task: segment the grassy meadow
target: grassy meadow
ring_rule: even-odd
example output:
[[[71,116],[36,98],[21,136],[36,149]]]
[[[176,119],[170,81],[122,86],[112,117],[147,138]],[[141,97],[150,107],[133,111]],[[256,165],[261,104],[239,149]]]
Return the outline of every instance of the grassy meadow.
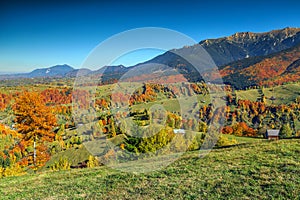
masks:
[[[199,151],[189,152],[182,156],[181,158],[162,170],[143,174],[129,173],[114,170],[104,166],[91,169],[79,169],[66,171],[52,172],[45,172],[17,177],[8,177],[1,179],[0,186],[0,191],[1,199],[167,199],[279,199],[295,199],[299,198],[300,191],[299,187],[300,181],[300,161],[299,157],[300,147],[300,140],[288,140],[255,142],[255,139],[248,139],[248,142],[233,147],[227,148],[216,149],[203,158],[199,158]]]
[[[273,102],[275,105],[284,104],[288,104],[295,101],[295,100],[300,94],[300,83],[292,83],[290,84],[276,86],[269,88],[264,88],[263,87],[262,92],[265,96],[267,105],[271,105],[273,103],[270,99],[272,96],[276,98]],[[250,89],[248,90],[241,90],[237,91],[237,95],[238,99],[248,100],[255,101],[261,97],[261,92],[260,94],[259,89]]]

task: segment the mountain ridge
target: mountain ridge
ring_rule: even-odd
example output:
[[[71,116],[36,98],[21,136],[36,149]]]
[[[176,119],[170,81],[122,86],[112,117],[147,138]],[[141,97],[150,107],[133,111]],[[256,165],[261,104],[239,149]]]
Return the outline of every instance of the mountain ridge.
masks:
[[[132,76],[140,76],[144,73],[153,73],[160,72],[165,76],[177,74],[182,74],[190,81],[198,81],[203,78],[199,73],[185,58],[192,58],[200,55],[199,62],[201,62],[201,57],[203,53],[203,48],[210,55],[217,66],[225,82],[232,84],[238,88],[242,88],[254,84],[260,84],[267,80],[260,80],[245,75],[243,70],[249,72],[250,66],[253,68],[251,72],[256,70],[261,72],[260,68],[265,68],[271,70],[276,68],[270,68],[266,62],[258,68],[256,64],[268,59],[272,59],[273,56],[281,56],[279,52],[289,51],[300,44],[300,28],[293,28],[287,27],[287,28],[260,33],[246,32],[242,32],[236,33],[230,36],[214,39],[203,40],[194,45],[168,51],[149,60],[133,66],[126,67],[122,65],[114,66],[106,66],[94,71],[87,69],[76,69],[65,64],[47,68],[37,69],[29,73],[9,75],[0,75],[0,79],[26,78],[49,77],[73,77],[86,75],[91,76],[102,76],[103,80],[114,79],[118,79],[130,70],[135,69],[136,74],[132,74]],[[284,72],[280,74],[276,73],[270,73],[275,76],[267,78],[271,80],[279,79],[279,76],[287,76],[293,73],[298,73],[300,61],[295,58],[288,57],[279,59],[280,62],[284,62],[284,67],[287,67]],[[138,68],[144,68],[145,65],[151,65],[148,71],[143,69],[139,72]],[[238,79],[243,84],[236,84]],[[293,76],[293,80],[298,76]],[[282,61],[287,58],[288,61]],[[205,67],[205,63],[201,65]],[[276,64],[283,65],[281,63]],[[208,73],[204,75],[210,75]]]
[[[222,66],[234,61],[241,60],[245,58],[257,56],[267,55],[281,51],[287,49],[296,45],[300,43],[300,28],[283,28],[285,29],[273,30],[268,32],[258,33],[248,32],[244,32],[236,33],[230,36],[214,39],[210,39],[201,41],[198,45],[204,48],[211,56],[215,62],[217,66]]]

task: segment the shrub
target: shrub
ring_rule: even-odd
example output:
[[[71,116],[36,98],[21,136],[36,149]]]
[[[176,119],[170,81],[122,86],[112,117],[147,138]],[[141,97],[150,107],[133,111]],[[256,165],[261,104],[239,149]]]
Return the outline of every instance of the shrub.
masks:
[[[3,176],[3,173],[5,169],[4,168],[0,166],[0,178],[4,177]]]
[[[176,134],[174,138],[173,138],[171,147],[170,147],[172,152],[182,152],[186,150],[187,150],[187,146],[185,138],[184,139],[183,135],[179,134],[177,136]]]
[[[23,167],[22,169],[21,166],[17,164],[13,165],[4,169],[2,168],[0,168],[0,172],[2,175],[3,176],[5,177],[10,176],[19,176],[25,174],[24,169],[23,171]],[[2,170],[2,173],[1,172]]]
[[[229,134],[229,135],[233,134],[233,130],[234,131],[232,127],[228,126],[226,126],[222,129],[222,133],[225,134]]]
[[[157,151],[162,149],[168,145],[172,140],[175,136],[174,132],[173,134],[173,129],[169,128],[165,128],[156,133],[155,127],[153,130],[148,130],[148,128],[145,132],[144,131],[145,135],[141,140],[140,143],[136,146],[139,152],[144,153],[156,153]],[[152,134],[155,133],[154,135]],[[149,136],[150,134],[150,138]]]
[[[60,158],[58,162],[57,160],[51,167],[50,165],[51,170],[57,171],[62,170],[69,170],[71,166],[71,164],[68,160],[67,158]]]
[[[296,137],[300,137],[300,130],[297,130],[296,135]]]
[[[217,147],[228,146],[237,144],[238,142],[234,139],[231,140],[226,137],[222,135],[219,137],[219,139],[216,145]]]
[[[92,156],[91,154],[88,159],[87,166],[89,168],[93,168],[99,166],[99,162],[96,157]]]
[[[206,134],[204,133],[198,133],[200,134],[196,134],[188,148],[189,151],[198,150],[200,149],[202,145]]]

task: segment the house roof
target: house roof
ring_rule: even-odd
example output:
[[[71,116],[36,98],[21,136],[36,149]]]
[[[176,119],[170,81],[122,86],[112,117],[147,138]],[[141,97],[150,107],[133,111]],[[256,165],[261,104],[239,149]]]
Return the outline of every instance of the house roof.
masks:
[[[182,133],[180,134],[185,134],[185,130],[183,129],[175,129],[173,130],[175,134]]]
[[[267,130],[267,135],[270,136],[279,136],[279,130]]]

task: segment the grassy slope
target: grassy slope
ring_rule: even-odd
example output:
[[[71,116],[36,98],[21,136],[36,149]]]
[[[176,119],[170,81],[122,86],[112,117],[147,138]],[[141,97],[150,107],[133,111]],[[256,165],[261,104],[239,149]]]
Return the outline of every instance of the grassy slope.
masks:
[[[82,147],[84,148],[77,149],[73,148],[67,150],[63,152],[58,153],[52,156],[49,162],[47,162],[47,163],[43,169],[43,170],[50,166],[51,166],[56,162],[58,162],[60,158],[67,158],[70,163],[75,166],[84,161],[87,160],[87,159],[90,154],[86,149],[86,148]]]
[[[295,100],[299,95],[300,97],[300,83],[292,83],[294,84],[290,84],[277,86],[270,88],[264,88],[263,91],[264,95],[268,98],[272,97],[272,96],[276,97],[276,99],[273,103],[277,105],[282,104],[288,104],[295,101]],[[260,95],[257,89],[252,89],[248,90],[243,90],[237,91],[237,95],[239,99],[241,99],[255,101],[260,97]],[[272,103],[271,100],[267,99],[267,104],[269,105]]]
[[[58,153],[52,156],[50,160],[47,163],[42,169],[42,171],[48,170],[47,168],[52,165],[56,162],[58,162],[60,158],[66,158],[70,162],[72,166],[75,166],[84,161],[87,160],[89,155],[94,155],[100,153],[105,150],[102,148],[106,145],[104,144],[100,144],[99,141],[89,142],[88,144],[84,144],[88,146],[88,150],[84,145],[83,147],[78,149],[74,148],[69,149],[65,151]],[[224,135],[222,136],[226,137],[231,140],[234,139],[239,143],[237,144],[250,143],[254,143],[262,141],[262,140],[257,138],[243,137],[239,137],[232,135]],[[122,143],[124,139],[124,135],[119,135],[109,140],[112,142],[116,145],[118,145]],[[195,134],[199,134],[199,132],[192,132]]]
[[[231,140],[234,139],[236,140],[238,144],[251,143],[255,143],[265,141],[260,138],[245,137],[241,137],[232,135],[229,135],[223,134],[224,137],[226,137]]]
[[[267,97],[274,96],[276,97],[276,100],[273,102],[276,104],[287,104],[291,102],[294,102],[297,97],[300,96],[300,83],[296,83],[294,84],[290,84],[279,86],[274,87],[272,88],[268,88],[263,90],[264,93]],[[270,101],[269,103],[271,103]]]
[[[249,90],[242,90],[237,92],[238,98],[239,99],[254,101],[254,102],[258,100],[256,99],[260,96],[258,90],[256,89],[253,89]]]
[[[78,199],[86,198],[91,199],[198,199],[290,199],[299,198],[300,190],[299,186],[300,182],[300,160],[299,156],[300,148],[300,140],[283,140],[281,141],[254,143],[228,148],[215,150],[203,158],[199,159],[199,152],[191,152],[186,154],[182,158],[166,168],[162,170],[144,174],[139,174],[125,173],[112,170],[106,167],[101,167],[92,169],[76,170],[67,171],[24,176],[3,178],[0,183],[0,193],[1,199]]]

